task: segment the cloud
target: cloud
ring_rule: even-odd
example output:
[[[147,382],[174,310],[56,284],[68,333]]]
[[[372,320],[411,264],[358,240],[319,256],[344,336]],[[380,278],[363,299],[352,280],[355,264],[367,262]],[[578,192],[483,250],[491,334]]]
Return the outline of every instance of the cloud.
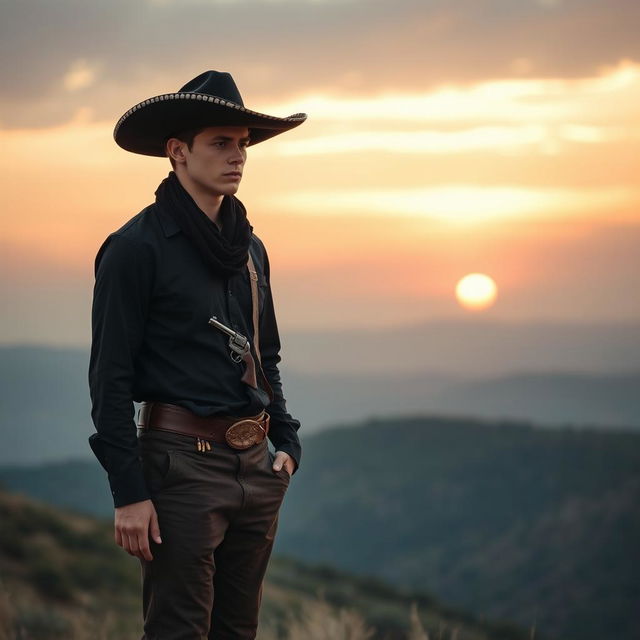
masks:
[[[449,225],[468,225],[510,219],[553,219],[570,216],[585,220],[594,214],[603,215],[610,220],[612,211],[629,208],[631,203],[640,203],[640,191],[630,188],[602,188],[582,189],[521,187],[510,185],[488,187],[468,184],[451,184],[431,187],[408,189],[390,189],[342,190],[295,192],[278,196],[271,203],[277,210],[325,216],[333,212],[338,215],[380,216],[394,218],[401,216],[429,218]]]
[[[84,59],[80,59],[73,63],[63,78],[63,86],[69,91],[74,91],[86,88],[94,84],[97,77],[97,69],[93,67]]]
[[[283,155],[306,155],[348,153],[371,151],[406,154],[446,154],[467,151],[487,150],[510,153],[520,148],[545,144],[546,134],[544,127],[534,126],[522,127],[480,127],[450,132],[431,130],[405,132],[391,131],[373,131],[335,134],[308,139],[279,142],[275,150]]]
[[[365,152],[378,152],[396,154],[456,154],[474,152],[515,155],[558,154],[576,145],[633,144],[640,141],[640,128],[637,117],[640,107],[640,65],[626,62],[591,77],[570,79],[554,78],[491,81],[462,86],[446,85],[424,93],[381,95],[357,98],[316,95],[298,99],[296,103],[274,104],[268,110],[283,114],[292,111],[295,105],[312,114],[311,122],[294,137],[277,138],[269,148],[282,156],[325,155]]]
[[[419,130],[409,132],[399,131],[371,131],[335,134],[276,143],[275,151],[285,156],[352,153],[370,151],[397,154],[448,154],[480,151],[505,154],[544,153],[559,153],[566,143],[599,144],[623,140],[630,141],[632,132],[634,140],[640,140],[640,129],[634,132],[618,127],[602,127],[568,124],[553,128],[533,124],[529,125],[476,127],[453,131]]]
[[[492,80],[474,83],[447,83],[419,92],[378,92],[361,97],[326,95],[314,95],[299,97],[293,102],[272,104],[268,109],[287,113],[299,108],[315,115],[313,119],[350,121],[431,123],[466,122],[556,122],[567,117],[606,121],[612,113],[624,117],[627,122],[635,122],[640,98],[640,64],[622,60],[618,65],[601,68],[597,74],[591,73],[584,77],[568,78],[556,77]]]
[[[465,83],[510,76],[567,77],[591,74],[595,68],[626,58],[640,61],[640,45],[635,28],[640,18],[640,4],[633,0],[611,0],[606,3],[562,2],[550,7],[535,1],[491,0],[479,3],[475,0],[446,3],[439,0],[409,0],[293,1],[244,0],[240,2],[166,2],[111,0],[84,3],[79,0],[23,0],[3,3],[3,18],[0,28],[0,54],[5,63],[0,70],[0,123],[4,127],[48,126],[68,120],[81,102],[100,119],[115,121],[128,107],[147,97],[176,89],[206,68],[229,69],[238,80],[246,102],[253,107],[317,90],[336,96],[427,90],[445,82]],[[85,72],[67,76],[78,60],[86,65]],[[69,76],[73,92],[60,80]],[[99,78],[90,72],[100,68]]]

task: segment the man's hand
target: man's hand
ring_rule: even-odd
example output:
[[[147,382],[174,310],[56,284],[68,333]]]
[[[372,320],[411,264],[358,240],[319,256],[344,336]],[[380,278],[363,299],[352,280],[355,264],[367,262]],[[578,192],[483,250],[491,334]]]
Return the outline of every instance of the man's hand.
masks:
[[[115,542],[130,554],[142,559],[149,561],[153,560],[149,544],[149,536],[157,543],[161,544],[160,530],[156,511],[151,500],[145,500],[140,502],[129,504],[115,509]]]
[[[292,457],[288,454],[282,451],[276,451],[274,461],[272,467],[274,471],[279,471],[284,466],[290,477],[295,469],[295,462]]]

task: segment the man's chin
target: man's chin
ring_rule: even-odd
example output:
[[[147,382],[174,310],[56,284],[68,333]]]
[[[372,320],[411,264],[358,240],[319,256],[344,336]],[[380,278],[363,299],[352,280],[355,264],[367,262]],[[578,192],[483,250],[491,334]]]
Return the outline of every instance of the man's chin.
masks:
[[[219,194],[225,196],[235,195],[239,189],[239,183],[231,184],[218,187],[215,191]]]

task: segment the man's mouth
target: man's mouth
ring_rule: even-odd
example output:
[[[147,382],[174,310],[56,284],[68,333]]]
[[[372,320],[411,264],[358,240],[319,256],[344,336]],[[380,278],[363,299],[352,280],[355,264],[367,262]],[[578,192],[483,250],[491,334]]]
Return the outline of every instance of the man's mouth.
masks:
[[[238,171],[231,171],[233,172],[228,172],[222,175],[224,176],[231,177],[235,177],[240,178],[242,175],[242,173]]]

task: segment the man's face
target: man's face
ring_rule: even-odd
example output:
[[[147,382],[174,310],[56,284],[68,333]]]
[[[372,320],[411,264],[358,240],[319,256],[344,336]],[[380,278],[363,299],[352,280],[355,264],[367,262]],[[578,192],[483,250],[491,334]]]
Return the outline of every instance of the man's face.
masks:
[[[191,150],[184,144],[183,148],[184,158],[182,165],[187,177],[197,189],[214,196],[235,194],[238,190],[247,156],[247,148],[249,141],[249,132],[247,127],[239,126],[221,126],[219,127],[208,127],[195,136]]]

